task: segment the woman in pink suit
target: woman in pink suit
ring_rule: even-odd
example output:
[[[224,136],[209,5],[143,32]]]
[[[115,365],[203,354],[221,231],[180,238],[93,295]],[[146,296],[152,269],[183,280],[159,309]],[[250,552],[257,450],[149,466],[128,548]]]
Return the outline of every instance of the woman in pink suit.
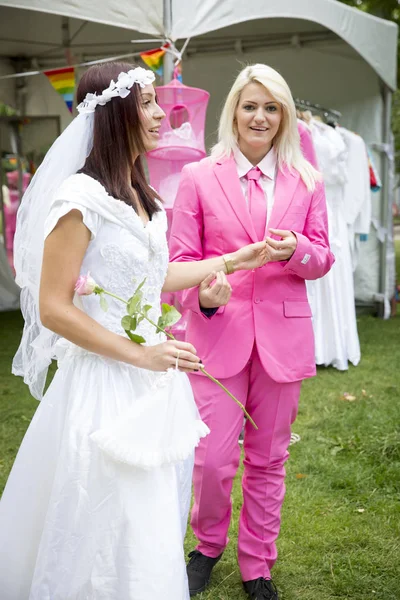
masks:
[[[284,464],[287,459],[292,424],[296,417],[302,379],[315,375],[314,344],[310,310],[304,280],[320,278],[328,272],[335,260],[329,248],[325,195],[319,172],[302,156],[294,102],[286,81],[272,68],[260,64],[247,67],[240,73],[228,95],[220,120],[219,140],[210,157],[184,167],[174,210],[170,242],[172,261],[197,261],[223,253],[228,256],[229,284],[220,273],[212,286],[210,277],[199,287],[182,293],[182,305],[190,310],[186,336],[195,346],[206,367],[242,401],[258,427],[257,431],[248,421],[245,426],[244,449],[243,504],[239,522],[238,560],[245,589],[252,600],[278,599],[278,593],[271,579],[271,569],[277,558],[276,543],[280,526],[280,512],[284,497]],[[191,524],[200,544],[191,554],[188,566],[189,585],[192,597],[204,590],[209,582],[212,569],[221,556],[228,542],[227,534],[231,515],[231,489],[240,458],[239,436],[243,423],[242,412],[228,396],[203,376],[193,375],[191,381],[202,418],[212,431],[197,447],[194,476],[194,502]],[[263,268],[247,272],[235,272],[228,254],[240,245],[267,239],[269,261]]]

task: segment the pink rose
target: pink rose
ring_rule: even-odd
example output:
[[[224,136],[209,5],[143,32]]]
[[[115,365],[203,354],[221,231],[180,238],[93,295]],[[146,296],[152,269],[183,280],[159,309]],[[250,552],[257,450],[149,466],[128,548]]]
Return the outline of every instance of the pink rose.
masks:
[[[97,286],[96,282],[94,280],[90,275],[90,272],[86,275],[80,275],[75,285],[75,292],[79,295],[88,295],[92,294],[95,290]]]

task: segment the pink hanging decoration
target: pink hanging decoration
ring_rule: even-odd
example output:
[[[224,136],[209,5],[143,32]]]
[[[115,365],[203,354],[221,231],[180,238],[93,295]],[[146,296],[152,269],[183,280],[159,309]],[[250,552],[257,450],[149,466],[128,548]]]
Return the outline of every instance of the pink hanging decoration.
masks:
[[[158,102],[167,115],[161,124],[159,145],[157,149],[147,153],[147,160],[151,184],[157,189],[164,201],[166,209],[171,209],[174,203],[178,187],[181,170],[185,164],[197,161],[206,156],[204,137],[206,111],[209,97],[209,93],[201,89],[188,87],[175,78],[169,85],[157,87]]]
[[[201,89],[189,87],[183,84],[176,77],[172,82],[164,86],[157,87],[158,102],[166,114],[161,126],[159,143],[157,148],[147,154],[147,160],[150,182],[163,198],[169,224],[172,218],[172,211],[178,189],[182,167],[188,163],[198,161],[206,156],[204,139],[206,112],[209,98],[209,93]],[[177,339],[184,340],[187,318],[187,314],[184,313],[182,318],[173,328],[173,333]],[[181,313],[182,309],[174,294],[162,294],[162,302],[174,304]]]

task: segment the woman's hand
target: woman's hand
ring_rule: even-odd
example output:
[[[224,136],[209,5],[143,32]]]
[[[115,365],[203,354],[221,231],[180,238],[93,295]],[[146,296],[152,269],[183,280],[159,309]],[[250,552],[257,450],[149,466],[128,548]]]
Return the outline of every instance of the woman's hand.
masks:
[[[241,270],[252,270],[260,267],[267,263],[269,259],[266,242],[262,241],[245,246],[235,252],[225,256],[228,260],[232,260],[234,271]]]
[[[143,346],[143,358],[138,366],[153,371],[165,371],[170,368],[174,368],[178,367],[179,371],[188,372],[198,371],[201,363],[200,359],[196,356],[196,351],[192,344],[176,340],[173,340],[152,346]]]
[[[232,294],[232,289],[225,274],[221,271],[213,272],[200,283],[199,290],[199,303],[202,308],[216,308],[227,304]]]
[[[274,235],[282,237],[279,241],[269,237],[266,238],[267,246],[268,262],[275,262],[289,260],[295,252],[297,245],[297,239],[294,233],[288,230],[270,229],[269,231]]]

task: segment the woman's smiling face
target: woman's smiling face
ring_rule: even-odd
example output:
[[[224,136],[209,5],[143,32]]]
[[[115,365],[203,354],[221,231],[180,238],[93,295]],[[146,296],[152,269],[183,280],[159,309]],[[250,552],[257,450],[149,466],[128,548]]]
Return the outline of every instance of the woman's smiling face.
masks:
[[[282,119],[283,114],[281,105],[274,99],[266,88],[262,84],[255,82],[251,82],[244,87],[241,93],[235,115],[236,124],[238,136],[238,145],[243,154],[248,157],[257,154],[262,153],[267,154],[279,129]]]

